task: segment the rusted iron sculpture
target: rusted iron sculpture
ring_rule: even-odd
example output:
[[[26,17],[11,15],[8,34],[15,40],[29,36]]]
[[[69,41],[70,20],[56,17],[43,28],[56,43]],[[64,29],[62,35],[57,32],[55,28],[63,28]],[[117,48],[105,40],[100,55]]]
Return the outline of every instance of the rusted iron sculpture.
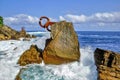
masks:
[[[48,27],[55,23],[56,22],[51,22],[49,18],[45,16],[41,16],[43,17],[40,17],[39,25],[43,28],[45,28],[49,31],[51,31]],[[43,26],[41,21],[42,19],[46,19],[47,21]]]

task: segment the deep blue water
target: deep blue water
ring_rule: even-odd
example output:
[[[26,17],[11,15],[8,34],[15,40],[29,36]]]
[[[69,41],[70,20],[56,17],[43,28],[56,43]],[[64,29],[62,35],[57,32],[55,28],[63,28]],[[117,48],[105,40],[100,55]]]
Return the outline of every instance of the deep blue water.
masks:
[[[117,52],[120,52],[120,32],[107,32],[109,31],[104,32],[92,31],[77,31],[79,42],[81,47],[91,46],[93,49],[100,48],[110,50]]]

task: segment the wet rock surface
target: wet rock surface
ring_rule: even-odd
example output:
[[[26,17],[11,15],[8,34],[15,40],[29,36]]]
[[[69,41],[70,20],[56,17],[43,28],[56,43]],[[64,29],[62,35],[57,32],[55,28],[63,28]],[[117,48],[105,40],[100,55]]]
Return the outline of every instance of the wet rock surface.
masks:
[[[118,53],[110,51],[97,48],[94,53],[95,62],[97,67],[98,75],[98,80],[120,80],[120,53]]]
[[[42,54],[41,56],[42,50],[38,49],[39,48],[35,45],[31,45],[30,49],[26,50],[20,57],[18,61],[18,64],[20,64],[20,66],[24,66],[28,64],[37,63],[38,63],[38,64],[42,62]]]
[[[67,22],[63,21],[62,22],[58,22],[52,25],[51,28],[51,36],[52,36],[51,38],[46,40],[46,45],[44,50],[42,54],[43,54],[44,63],[47,64],[61,64],[70,62],[75,61],[79,61],[80,56],[79,45],[78,38],[76,32],[74,30],[73,26],[71,22]]]

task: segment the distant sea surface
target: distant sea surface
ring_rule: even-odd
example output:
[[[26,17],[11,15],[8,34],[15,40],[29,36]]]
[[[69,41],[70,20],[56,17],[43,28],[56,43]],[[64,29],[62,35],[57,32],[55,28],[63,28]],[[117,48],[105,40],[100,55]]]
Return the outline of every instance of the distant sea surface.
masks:
[[[81,47],[90,46],[95,49],[96,48],[100,48],[104,49],[111,50],[118,52],[120,52],[120,32],[116,32],[106,31],[79,31],[77,32],[78,36],[78,37],[80,44]]]

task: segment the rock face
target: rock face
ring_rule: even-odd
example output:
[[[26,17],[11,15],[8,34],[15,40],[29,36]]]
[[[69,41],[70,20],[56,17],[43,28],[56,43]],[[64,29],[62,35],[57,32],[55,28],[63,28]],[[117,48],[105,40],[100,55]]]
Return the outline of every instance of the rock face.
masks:
[[[94,53],[95,61],[97,67],[98,73],[98,80],[120,80],[120,53],[117,53],[110,51],[99,49],[97,48]]]
[[[37,63],[41,63],[42,61],[42,56],[41,55],[42,51],[39,49],[38,49],[36,45],[31,45],[30,49],[25,51],[21,56],[19,60],[18,59],[18,64],[21,64],[19,65],[24,66],[28,64]]]
[[[72,23],[63,21],[62,22],[58,22],[52,25],[51,28],[51,35],[52,37],[50,39],[46,40],[46,44],[45,48],[43,52],[43,57],[45,65],[46,64],[61,64],[70,62],[75,61],[79,61],[80,56],[79,45],[77,34],[75,33]]]
[[[0,40],[4,40],[15,39],[16,40],[22,37],[27,38],[31,38],[34,37],[28,34],[25,33],[27,32],[23,29],[19,32],[5,25],[1,27],[0,28]]]

